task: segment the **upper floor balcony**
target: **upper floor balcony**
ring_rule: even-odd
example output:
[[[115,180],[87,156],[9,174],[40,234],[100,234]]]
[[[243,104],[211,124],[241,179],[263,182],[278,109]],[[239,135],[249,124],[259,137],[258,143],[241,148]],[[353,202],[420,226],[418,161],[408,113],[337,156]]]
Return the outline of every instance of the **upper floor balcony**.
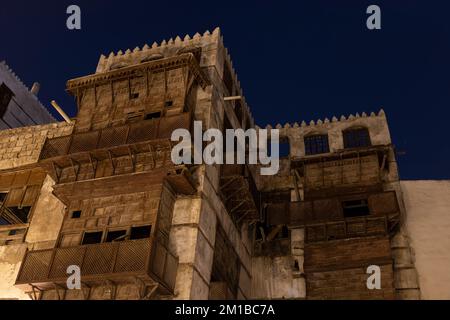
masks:
[[[170,138],[173,130],[180,128],[190,130],[190,113],[182,113],[177,115],[141,121],[134,123],[87,132],[77,133],[67,136],[59,137],[46,140],[40,155],[39,162],[55,180],[57,185],[55,189],[70,190],[70,194],[82,189],[90,190],[98,179],[105,178],[121,183],[125,175],[134,174],[142,179],[149,178],[155,183],[159,183],[166,178],[178,193],[192,194],[195,189],[188,170],[184,165],[174,165],[170,156],[172,145]],[[84,188],[74,188],[75,184],[79,185],[84,184]],[[102,185],[107,186],[103,181]]]

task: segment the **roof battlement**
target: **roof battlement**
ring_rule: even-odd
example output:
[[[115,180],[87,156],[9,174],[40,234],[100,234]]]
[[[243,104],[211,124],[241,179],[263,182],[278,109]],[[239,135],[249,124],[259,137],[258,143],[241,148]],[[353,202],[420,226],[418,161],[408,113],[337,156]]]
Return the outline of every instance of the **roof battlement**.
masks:
[[[220,28],[216,27],[212,33],[208,30],[201,34],[197,33],[191,37],[190,35],[186,34],[183,39],[179,36],[177,36],[168,40],[163,40],[159,43],[154,41],[150,47],[147,43],[141,48],[136,46],[132,51],[131,49],[121,50],[117,52],[111,52],[108,56],[101,54],[96,71],[98,73],[108,71],[111,66],[112,65],[119,62],[127,62],[131,64],[137,64],[144,59],[152,56],[153,55],[160,54],[166,57],[176,54],[178,50],[184,47],[196,46],[205,47],[213,43],[217,43],[222,42],[222,38],[220,34]]]
[[[154,41],[152,45],[145,44],[142,48],[136,46],[133,50],[129,49],[112,52],[108,55],[101,54],[97,67],[96,73],[102,73],[110,71],[112,66],[118,65],[122,67],[134,65],[141,63],[147,59],[158,58],[168,58],[177,55],[182,48],[194,48],[198,47],[202,48],[202,52],[200,62],[201,67],[215,66],[219,73],[223,73],[222,66],[217,65],[219,61],[228,65],[236,90],[235,95],[242,96],[242,103],[246,110],[249,116],[251,124],[254,125],[254,119],[244,97],[242,88],[236,72],[233,66],[232,60],[228,50],[224,45],[223,37],[220,28],[216,27],[212,32],[208,30],[201,34],[197,32],[191,37],[188,33],[183,37],[177,36],[168,40],[163,40],[159,43]],[[219,54],[223,55],[223,61],[219,58]]]
[[[266,125],[265,129],[281,129],[285,128],[286,129],[293,128],[320,127],[327,124],[334,123],[341,123],[346,122],[348,123],[358,119],[369,118],[386,118],[384,110],[380,109],[378,113],[372,112],[368,115],[366,112],[362,112],[361,115],[357,112],[355,115],[351,114],[347,117],[343,115],[340,116],[339,119],[335,116],[333,116],[330,121],[328,118],[323,119],[319,119],[316,121],[312,120],[308,123],[303,120],[300,124],[297,122],[291,123],[287,123],[283,125],[279,123],[273,127],[271,124]],[[255,126],[259,129],[262,127]]]

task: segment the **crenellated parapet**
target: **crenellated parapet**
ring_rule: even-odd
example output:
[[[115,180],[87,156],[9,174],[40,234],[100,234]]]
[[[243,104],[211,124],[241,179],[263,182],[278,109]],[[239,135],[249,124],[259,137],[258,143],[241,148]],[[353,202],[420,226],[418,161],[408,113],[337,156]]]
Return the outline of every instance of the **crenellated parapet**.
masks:
[[[213,70],[210,74],[217,75],[218,81],[225,78],[226,66],[232,85],[232,89],[223,91],[231,91],[224,94],[224,96],[241,96],[241,104],[247,117],[247,121],[250,126],[254,126],[254,119],[243,95],[243,91],[228,50],[224,45],[223,39],[219,26],[211,32],[207,30],[203,34],[197,33],[192,36],[187,34],[183,37],[178,36],[159,42],[155,42],[151,45],[145,44],[142,48],[136,47],[133,49],[120,50],[117,52],[112,52],[108,55],[101,55],[96,70],[96,74],[103,73],[157,60],[176,57],[183,53],[191,52],[196,57],[201,68]]]
[[[363,127],[368,129],[372,145],[391,145],[391,139],[385,113],[382,108],[378,113],[371,112],[370,115],[364,112],[353,115],[336,117],[321,119],[316,121],[312,120],[308,123],[305,121],[283,124],[285,125],[278,124],[274,126],[268,125],[264,129],[279,129],[279,134],[281,139],[287,139],[290,144],[290,155],[294,157],[305,156],[304,145],[304,138],[308,136],[319,134],[327,134],[330,148],[330,152],[334,152],[343,149],[343,131],[353,128]]]

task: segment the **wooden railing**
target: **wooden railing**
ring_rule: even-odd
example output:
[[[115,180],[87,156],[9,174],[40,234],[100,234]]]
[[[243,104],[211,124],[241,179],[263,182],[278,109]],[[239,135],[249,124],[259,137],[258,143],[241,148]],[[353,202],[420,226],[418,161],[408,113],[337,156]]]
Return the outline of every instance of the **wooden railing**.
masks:
[[[388,235],[394,225],[398,223],[398,216],[380,215],[382,216],[368,216],[348,218],[340,220],[305,224],[305,238],[306,242],[313,242],[334,240],[366,236]]]
[[[157,140],[170,139],[173,130],[180,128],[189,130],[190,126],[190,113],[182,113],[174,116],[167,116],[155,119],[145,120],[130,124],[120,126],[110,127],[99,130],[77,133],[71,135],[53,138],[46,140],[40,155],[40,160],[44,160],[57,157],[79,153],[93,151],[99,149],[106,149],[143,142],[151,140]]]
[[[47,250],[28,251],[23,262],[15,285],[28,284],[35,285],[44,289],[54,283],[65,285],[68,277],[67,270],[68,266],[73,265],[79,266],[81,271],[81,280],[84,284],[106,280],[120,280],[127,278],[139,276],[159,281],[170,291],[173,289],[178,261],[163,245],[150,239],[135,240],[75,246],[75,247],[56,248]]]

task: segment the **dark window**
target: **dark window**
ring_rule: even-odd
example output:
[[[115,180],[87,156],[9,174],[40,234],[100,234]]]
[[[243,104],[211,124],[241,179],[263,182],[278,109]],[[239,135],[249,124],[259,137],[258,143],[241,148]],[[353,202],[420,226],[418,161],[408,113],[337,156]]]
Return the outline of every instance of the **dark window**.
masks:
[[[289,238],[289,231],[287,227],[288,226],[282,226],[281,230],[279,232],[275,238],[278,239],[284,239]]]
[[[31,209],[30,205],[25,207],[20,207],[22,208],[16,207],[7,207],[5,211],[5,212],[2,213],[3,216],[12,223],[25,223],[28,221],[28,217]]]
[[[3,82],[0,86],[0,117],[3,117],[4,113],[5,113],[10,102],[14,94]]]
[[[79,210],[75,211],[74,210],[71,214],[71,218],[73,219],[77,219],[81,217],[81,211]]]
[[[165,101],[165,107],[169,107],[173,106],[173,101],[171,100],[167,100],[169,101]]]
[[[290,148],[289,139],[286,137],[281,137],[280,136],[278,145],[279,153],[278,155],[279,159],[288,157],[290,154]],[[268,156],[273,157],[277,155],[272,155],[272,146],[270,138],[267,143],[267,152]]]
[[[304,137],[305,150],[305,154],[308,155],[312,155],[316,154],[327,153],[329,152],[329,148],[328,135],[324,134],[325,135],[313,135]]]
[[[6,192],[0,192],[0,203],[3,203],[4,202],[6,198],[8,193]]]
[[[351,217],[366,216],[370,214],[368,203],[366,199],[362,199],[358,200],[354,200],[346,201],[342,202],[343,211],[344,217],[348,218]]]
[[[161,112],[152,112],[154,113],[149,113],[145,115],[144,120],[147,120],[159,118],[161,117]]]
[[[137,99],[139,97],[139,93],[132,93],[130,97],[132,99]]]
[[[106,238],[106,242],[118,241],[122,241],[125,240],[126,234],[127,233],[126,230],[119,230],[115,231],[108,231]]]
[[[151,229],[151,225],[145,225],[147,226],[132,227],[131,230],[130,236],[130,240],[138,239],[149,238],[150,237]]]
[[[82,245],[90,244],[94,244],[101,243],[102,237],[103,232],[99,231],[101,232],[85,232],[84,235],[82,243]]]
[[[368,129],[366,128],[358,128],[354,129],[350,129],[346,130],[343,132],[344,144],[344,148],[350,148],[367,147],[371,145],[371,143]]]

